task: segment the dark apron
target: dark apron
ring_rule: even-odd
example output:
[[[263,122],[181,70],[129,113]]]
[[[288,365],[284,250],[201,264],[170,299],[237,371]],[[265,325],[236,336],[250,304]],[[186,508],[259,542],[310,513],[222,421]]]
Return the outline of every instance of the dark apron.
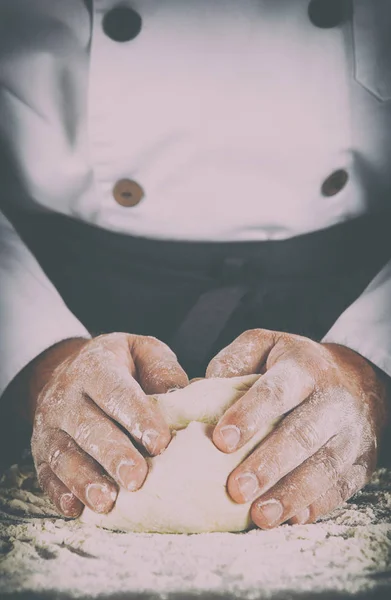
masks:
[[[360,218],[325,230],[281,241],[219,243],[173,242],[149,240],[110,232],[66,217],[55,215],[13,217],[15,225],[70,309],[92,334],[119,331],[155,336],[170,345],[190,377],[202,376],[210,359],[243,331],[254,328],[263,328],[299,334],[319,341],[345,309],[357,298],[380,269],[391,257],[391,214]]]

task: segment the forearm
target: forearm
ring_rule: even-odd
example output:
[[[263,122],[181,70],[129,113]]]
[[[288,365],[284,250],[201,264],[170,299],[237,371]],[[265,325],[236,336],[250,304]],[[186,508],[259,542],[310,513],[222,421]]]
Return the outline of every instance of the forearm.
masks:
[[[32,424],[34,417],[37,399],[39,394],[50,378],[56,367],[89,341],[85,338],[71,338],[58,343],[43,352],[22,369],[9,385],[3,395],[1,402],[4,407],[10,407],[13,413],[23,418]]]

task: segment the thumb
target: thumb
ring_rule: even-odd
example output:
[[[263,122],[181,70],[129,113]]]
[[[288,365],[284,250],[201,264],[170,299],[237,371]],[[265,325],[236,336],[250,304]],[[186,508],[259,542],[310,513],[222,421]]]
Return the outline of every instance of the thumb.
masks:
[[[246,331],[238,337],[229,345],[222,350],[212,359],[207,368],[206,375],[207,378],[216,377],[233,377],[253,374],[262,372],[262,368],[270,352],[277,341],[277,333],[266,329],[255,329]]]
[[[137,370],[137,379],[140,385],[146,394],[157,394],[164,393],[172,389],[185,387],[189,384],[188,376],[180,365],[174,352],[163,342],[151,336],[134,336],[131,343],[131,354]]]

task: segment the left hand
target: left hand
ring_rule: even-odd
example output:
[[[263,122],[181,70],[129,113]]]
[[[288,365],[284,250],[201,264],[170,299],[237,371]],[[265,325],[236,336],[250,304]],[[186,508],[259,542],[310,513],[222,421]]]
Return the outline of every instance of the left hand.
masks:
[[[250,390],[225,413],[214,430],[213,441],[222,452],[232,452],[244,445],[254,434],[260,424],[286,415],[274,430],[228,478],[228,491],[233,500],[239,503],[252,501],[251,516],[255,524],[262,528],[272,528],[286,521],[295,524],[309,523],[339,506],[365,485],[374,471],[378,456],[378,447],[388,418],[386,376],[360,355],[348,348],[335,344],[321,344],[300,336],[259,329],[246,331],[215,357],[208,366],[206,377],[229,377],[257,373],[264,373]]]

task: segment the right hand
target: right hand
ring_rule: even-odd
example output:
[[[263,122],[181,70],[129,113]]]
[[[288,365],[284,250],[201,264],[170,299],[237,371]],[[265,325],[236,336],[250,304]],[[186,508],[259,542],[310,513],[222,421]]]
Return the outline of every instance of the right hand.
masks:
[[[32,452],[40,484],[60,511],[67,517],[78,517],[85,504],[96,512],[105,513],[112,509],[118,493],[118,485],[132,491],[139,489],[145,480],[148,470],[147,463],[130,438],[145,448],[150,455],[157,455],[166,448],[171,438],[169,428],[155,404],[145,394],[163,393],[170,389],[188,385],[188,379],[170,348],[155,338],[119,333],[100,336],[91,340],[75,340],[69,347],[69,339],[46,351],[44,360],[38,361],[32,380],[46,378],[46,383],[36,395],[34,410],[35,414],[32,439]],[[66,348],[66,359],[61,351],[61,344]],[[56,368],[48,368],[49,363]]]

